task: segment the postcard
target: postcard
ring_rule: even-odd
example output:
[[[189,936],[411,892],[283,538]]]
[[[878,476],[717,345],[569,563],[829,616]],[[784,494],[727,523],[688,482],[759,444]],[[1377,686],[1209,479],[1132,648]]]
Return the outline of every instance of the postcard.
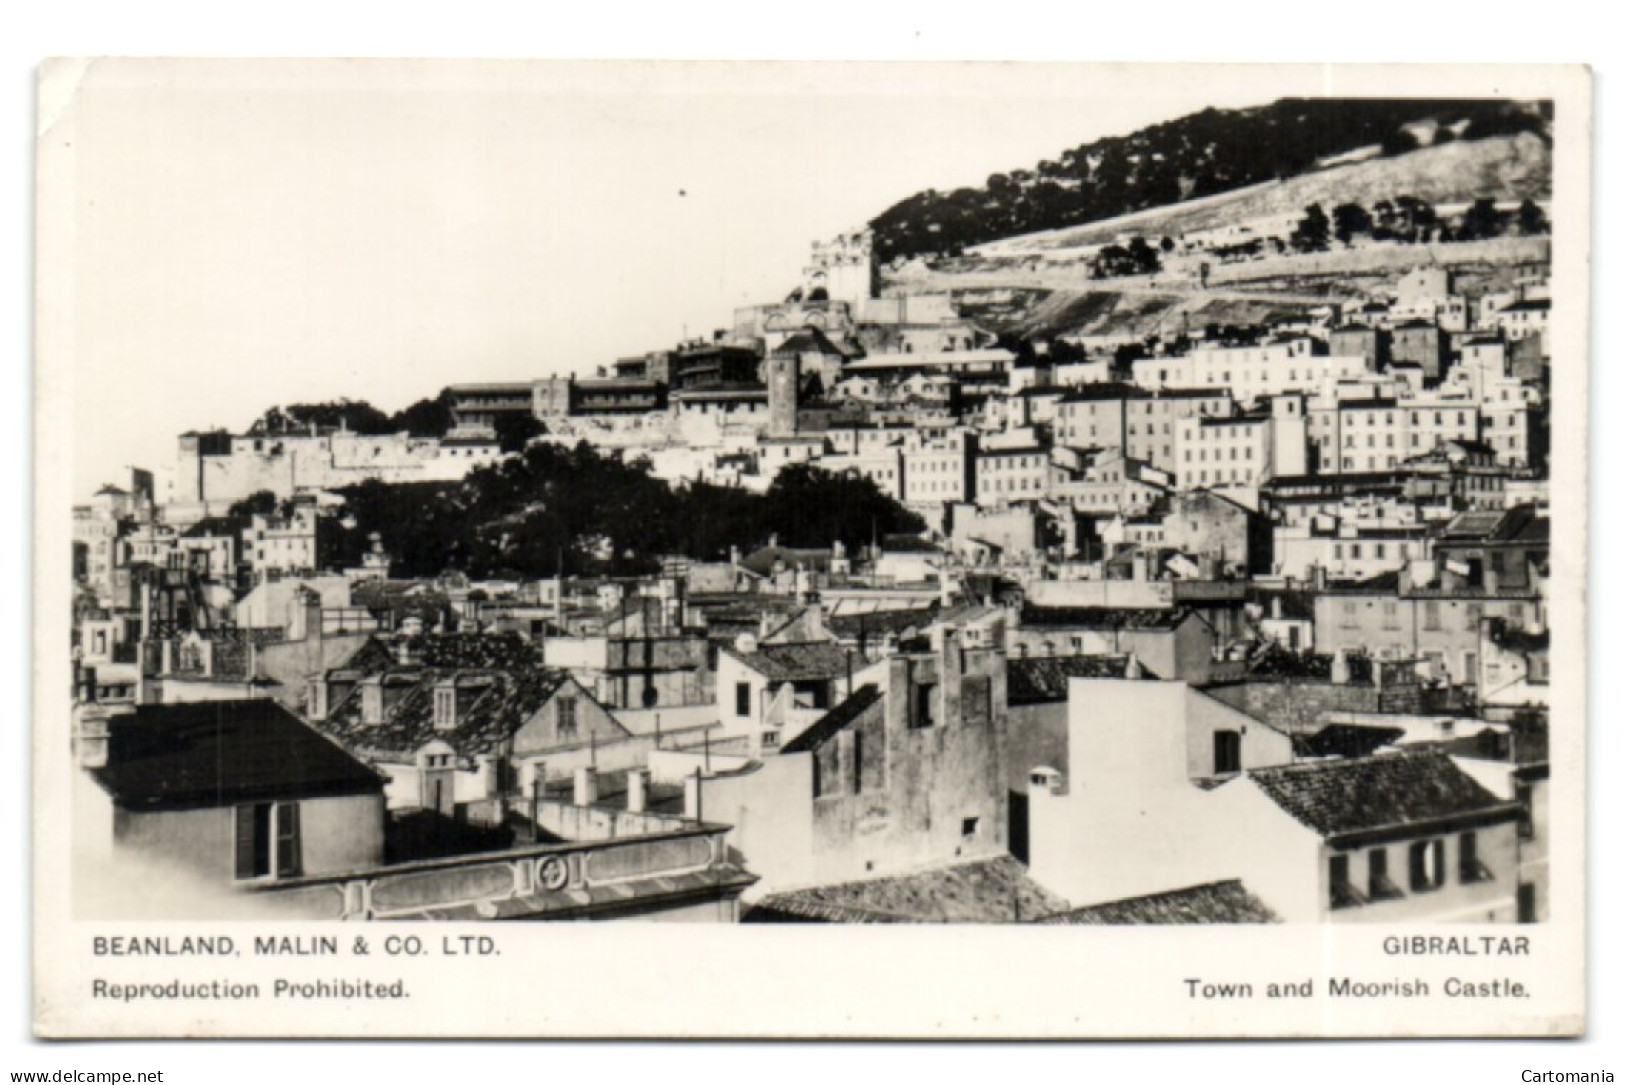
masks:
[[[1148,1038],[1577,1035],[1585,1030],[1586,534],[1591,78],[1582,68],[1523,67],[63,59],[41,66],[38,101],[34,747],[34,1030],[42,1037]]]

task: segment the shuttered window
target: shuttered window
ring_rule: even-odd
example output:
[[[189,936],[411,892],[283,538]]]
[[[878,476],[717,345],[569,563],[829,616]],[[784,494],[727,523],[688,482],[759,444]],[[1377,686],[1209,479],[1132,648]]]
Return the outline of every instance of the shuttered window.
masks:
[[[236,855],[235,872],[238,879],[264,877],[270,873],[270,834],[271,808],[269,804],[256,804],[236,807]]]
[[[300,841],[299,807],[297,803],[286,802],[276,804],[275,811],[276,843],[276,874],[280,877],[291,877],[301,874],[302,859]]]

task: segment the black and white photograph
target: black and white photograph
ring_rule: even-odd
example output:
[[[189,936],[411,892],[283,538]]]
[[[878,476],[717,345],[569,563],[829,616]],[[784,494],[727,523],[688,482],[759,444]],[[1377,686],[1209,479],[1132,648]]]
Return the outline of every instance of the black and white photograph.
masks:
[[[1585,1029],[1586,541],[1591,83],[1584,69],[59,59],[39,69],[34,766],[36,1029],[45,1036],[1569,1036]],[[662,969],[737,968],[768,953],[783,969],[642,1014]],[[483,1003],[530,971],[598,959],[568,1008],[529,995]],[[835,976],[884,973],[856,1006],[832,999]],[[1024,1000],[1066,981],[1071,1001]]]

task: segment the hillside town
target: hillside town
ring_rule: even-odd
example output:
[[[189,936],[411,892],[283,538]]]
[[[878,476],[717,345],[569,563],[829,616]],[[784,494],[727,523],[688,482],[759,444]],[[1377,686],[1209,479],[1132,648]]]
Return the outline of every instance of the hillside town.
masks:
[[[317,421],[178,435],[175,464],[113,480],[74,512],[75,860],[87,873],[136,859],[152,879],[185,878],[199,913],[247,902],[281,914],[334,919],[676,919],[725,922],[1152,924],[1164,923],[1539,922],[1547,918],[1550,261],[1463,270],[1410,243],[1391,271],[1242,323],[1181,326],[1177,334],[1025,335],[992,325],[960,297],[888,276],[867,228],[812,245],[802,277],[782,300],[741,308],[717,331],[580,372],[449,385],[444,434],[366,433]],[[388,524],[358,524],[353,487],[474,484],[541,450],[586,447],[669,484],[767,496],[793,470],[863,482],[917,527],[858,538],[735,537],[714,552],[662,554],[653,568],[423,566]],[[1273,228],[1285,252],[1312,216],[1193,232],[1164,246],[1170,257],[1240,260]],[[1497,211],[1536,235],[1539,206]],[[1190,271],[1180,290],[1206,290],[1207,271]]]

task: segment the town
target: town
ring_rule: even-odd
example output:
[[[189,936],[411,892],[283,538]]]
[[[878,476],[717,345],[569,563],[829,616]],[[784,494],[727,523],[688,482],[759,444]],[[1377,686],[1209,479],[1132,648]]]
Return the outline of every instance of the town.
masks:
[[[163,915],[263,908],[263,914],[331,919],[660,919],[768,923],[1039,923],[1541,922],[1547,918],[1551,375],[1549,203],[1487,190],[1455,204],[1313,207],[1068,249],[1007,241],[932,261],[886,256],[867,226],[815,244],[784,299],[741,308],[717,331],[572,373],[446,386],[427,427],[352,408],[272,411],[250,430],[181,433],[173,467],[132,469],[74,510],[75,869],[187,887]],[[996,319],[1016,286],[1048,274],[1097,288],[1179,296],[1181,314],[1160,324],[1051,333]],[[1244,275],[1271,262],[1317,268],[1320,288],[1250,287]],[[1224,297],[1230,319],[1190,319],[1202,299]],[[1333,257],[1362,262],[1340,279]]]

